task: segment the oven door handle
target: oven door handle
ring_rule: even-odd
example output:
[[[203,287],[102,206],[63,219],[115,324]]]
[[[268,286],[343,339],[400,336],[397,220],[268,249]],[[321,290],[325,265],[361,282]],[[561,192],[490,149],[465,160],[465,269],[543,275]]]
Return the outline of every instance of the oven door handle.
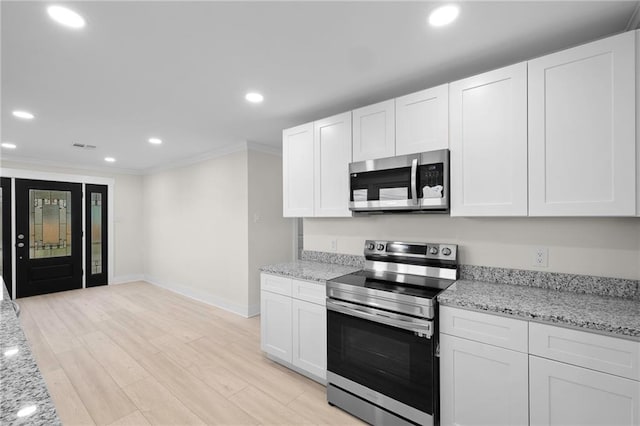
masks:
[[[430,338],[433,334],[433,326],[432,321],[423,320],[370,308],[359,305],[346,302],[327,299],[326,306],[328,310],[368,320],[413,332],[422,337]]]

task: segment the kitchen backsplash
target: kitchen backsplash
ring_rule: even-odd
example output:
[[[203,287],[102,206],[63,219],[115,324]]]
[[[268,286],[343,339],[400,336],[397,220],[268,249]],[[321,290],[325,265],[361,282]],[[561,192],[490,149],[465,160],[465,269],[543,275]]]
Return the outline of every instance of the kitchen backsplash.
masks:
[[[301,260],[321,262],[324,263],[330,263],[363,268],[365,263],[365,258],[362,256],[329,252],[303,250],[300,257]]]
[[[593,294],[631,299],[640,300],[640,280],[634,280],[573,274],[540,271],[471,265],[460,265],[460,279],[486,282],[528,286],[581,293]],[[329,252],[303,250],[301,254],[301,260],[312,261],[337,264],[356,267],[364,267],[365,258],[361,256]]]
[[[460,278],[467,280],[528,286],[582,293],[593,294],[640,300],[640,281],[632,280],[584,275],[527,270],[470,265],[460,265]]]

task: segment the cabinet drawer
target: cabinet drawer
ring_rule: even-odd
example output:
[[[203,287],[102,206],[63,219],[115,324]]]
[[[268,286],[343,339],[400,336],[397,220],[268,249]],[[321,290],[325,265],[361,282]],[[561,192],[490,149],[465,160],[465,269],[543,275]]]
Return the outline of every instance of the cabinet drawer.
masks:
[[[499,316],[444,306],[440,306],[440,332],[447,334],[522,352],[528,352],[528,322]]]
[[[291,287],[292,279],[290,278],[268,274],[262,273],[261,276],[261,290],[284,295],[291,296]]]
[[[306,301],[324,306],[326,305],[326,288],[324,284],[297,280],[292,280],[292,297],[301,300]]]
[[[594,333],[535,323],[531,323],[529,327],[530,331],[529,343],[530,353],[538,356],[592,369],[635,380],[640,380],[640,343]]]

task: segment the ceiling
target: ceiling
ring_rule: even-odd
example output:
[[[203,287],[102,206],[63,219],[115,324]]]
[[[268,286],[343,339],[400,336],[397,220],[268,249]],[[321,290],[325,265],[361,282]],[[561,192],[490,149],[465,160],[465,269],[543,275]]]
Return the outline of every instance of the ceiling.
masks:
[[[280,147],[282,129],[527,59],[633,28],[637,26],[638,1],[457,2],[461,7],[460,18],[448,27],[432,28],[426,22],[427,15],[440,2],[271,2],[101,1],[61,3],[81,13],[88,23],[81,31],[64,28],[47,17],[45,2],[1,1],[1,139],[17,144],[17,150],[1,150],[4,158],[97,169],[106,168],[142,173],[201,156],[243,141]],[[261,91],[266,100],[260,105],[248,104],[243,97],[248,90]],[[26,109],[36,114],[35,120],[25,121],[12,117],[11,110]],[[71,147],[74,142],[98,146],[91,151]],[[155,135],[165,142],[155,147],[146,141]],[[104,163],[104,156],[116,157],[116,163]]]

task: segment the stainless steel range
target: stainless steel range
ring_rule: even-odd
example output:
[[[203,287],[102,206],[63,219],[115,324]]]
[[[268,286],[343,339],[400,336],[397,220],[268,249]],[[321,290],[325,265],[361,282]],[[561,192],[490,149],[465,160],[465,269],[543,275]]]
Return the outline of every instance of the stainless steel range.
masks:
[[[437,295],[458,279],[457,245],[366,240],[364,253],[367,261],[363,270],[327,281],[327,398],[329,402],[374,425],[439,425],[439,380]]]

